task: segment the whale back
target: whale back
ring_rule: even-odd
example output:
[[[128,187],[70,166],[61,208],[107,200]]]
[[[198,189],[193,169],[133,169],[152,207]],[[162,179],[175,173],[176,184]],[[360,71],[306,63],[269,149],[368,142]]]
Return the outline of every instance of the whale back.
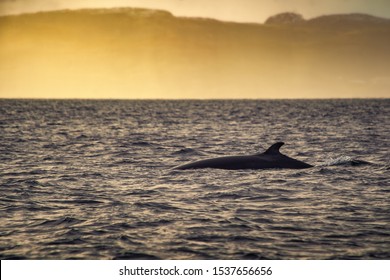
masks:
[[[284,142],[277,142],[268,148],[265,152],[257,154],[252,155],[234,156],[227,156],[201,160],[175,167],[174,169],[179,169],[181,170],[186,169],[209,168],[214,168],[234,170],[241,169],[255,169],[278,168],[286,168],[295,169],[308,168],[312,166],[304,162],[294,159],[282,154],[279,150],[284,144]]]

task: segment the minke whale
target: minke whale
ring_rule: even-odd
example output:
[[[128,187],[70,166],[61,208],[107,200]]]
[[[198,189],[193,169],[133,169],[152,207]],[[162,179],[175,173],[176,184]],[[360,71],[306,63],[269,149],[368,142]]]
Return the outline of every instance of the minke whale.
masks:
[[[280,147],[284,145],[284,142],[277,142],[268,148],[265,152],[251,155],[226,156],[202,160],[197,161],[174,167],[175,170],[198,169],[206,168],[223,169],[231,170],[248,169],[269,169],[273,168],[296,169],[301,169],[313,167],[312,165],[306,163],[289,157],[279,152]]]

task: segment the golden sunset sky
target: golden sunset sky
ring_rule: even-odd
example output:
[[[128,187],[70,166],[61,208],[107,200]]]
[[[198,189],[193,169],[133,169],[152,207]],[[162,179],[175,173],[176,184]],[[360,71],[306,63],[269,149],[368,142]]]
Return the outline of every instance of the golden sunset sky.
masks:
[[[359,17],[351,19],[354,23],[346,28],[344,23],[328,26],[332,21],[303,27],[263,25],[267,18],[281,12],[293,12],[301,14],[307,20],[323,15],[359,13],[369,14],[377,17],[390,18],[390,1],[385,0],[142,0],[0,0],[0,98],[118,98],[122,99],[209,98],[390,98],[390,70],[389,62],[390,28],[389,22],[368,18],[369,26],[361,25]],[[144,10],[102,10],[117,7],[141,8],[165,10],[170,13],[150,13]],[[218,19],[217,21],[200,18]],[[85,8],[98,10],[80,10]]]

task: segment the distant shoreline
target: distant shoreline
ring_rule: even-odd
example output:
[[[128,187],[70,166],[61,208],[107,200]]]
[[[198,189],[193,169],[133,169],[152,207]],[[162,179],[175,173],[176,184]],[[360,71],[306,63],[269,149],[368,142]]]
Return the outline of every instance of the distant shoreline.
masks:
[[[217,98],[205,99],[200,99],[202,98],[196,99],[192,98],[186,99],[177,99],[173,98],[171,99],[167,98],[153,99],[142,98],[132,99],[103,98],[42,98],[4,98],[0,97],[0,101],[5,100],[15,100],[38,101],[282,101],[286,100],[293,101],[316,101],[347,100],[390,100],[390,98],[384,97],[362,98],[301,98],[236,98],[238,99],[230,98],[225,98],[227,99],[222,98],[216,99]]]

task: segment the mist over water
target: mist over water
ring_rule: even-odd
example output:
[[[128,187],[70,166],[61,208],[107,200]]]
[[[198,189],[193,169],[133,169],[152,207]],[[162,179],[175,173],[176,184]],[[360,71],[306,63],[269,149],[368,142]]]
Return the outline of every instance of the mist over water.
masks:
[[[287,259],[390,259],[390,185],[389,168],[390,100],[263,100],[178,101],[2,100],[0,104],[0,255],[2,259]],[[262,151],[278,140],[286,143],[280,152],[316,166],[305,170],[172,170],[173,166],[200,159],[224,155],[250,154]]]
[[[273,17],[265,24],[249,24],[225,22],[208,19],[174,17],[170,12],[144,9],[123,8],[119,9],[91,9],[71,11],[67,10],[12,16],[0,16],[0,63],[1,97],[16,98],[157,99],[202,99],[273,98],[277,99],[306,98],[388,98],[390,83],[390,53],[388,49],[390,42],[390,20],[361,14],[331,15],[305,20],[296,14],[283,14]]]

